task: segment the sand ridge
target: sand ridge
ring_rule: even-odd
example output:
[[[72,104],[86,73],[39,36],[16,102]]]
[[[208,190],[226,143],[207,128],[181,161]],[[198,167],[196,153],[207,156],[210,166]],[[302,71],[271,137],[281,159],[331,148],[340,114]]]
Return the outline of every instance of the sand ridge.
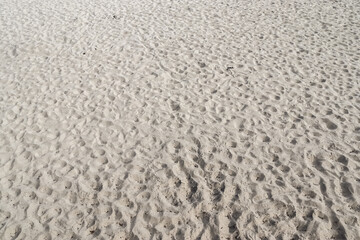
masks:
[[[172,1],[168,0],[98,1],[15,1],[5,0],[0,3],[0,82],[0,239],[359,239],[360,193],[360,95],[359,2],[350,0],[336,1],[281,0],[229,1]]]

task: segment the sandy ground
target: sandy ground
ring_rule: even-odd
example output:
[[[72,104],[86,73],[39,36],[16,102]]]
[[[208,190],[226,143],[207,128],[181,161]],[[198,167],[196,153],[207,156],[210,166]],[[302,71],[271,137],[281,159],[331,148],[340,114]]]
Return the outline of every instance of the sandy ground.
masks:
[[[43,0],[1,0],[0,8],[0,239],[289,239],[360,239],[360,30],[360,3],[356,0],[256,0],[252,1],[184,0],[121,0]]]

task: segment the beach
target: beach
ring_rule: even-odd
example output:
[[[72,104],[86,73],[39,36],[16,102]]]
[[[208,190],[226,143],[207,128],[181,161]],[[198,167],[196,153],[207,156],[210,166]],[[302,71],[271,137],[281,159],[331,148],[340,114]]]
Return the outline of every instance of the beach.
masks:
[[[0,239],[188,239],[229,239],[274,240],[319,239],[360,240],[360,3],[355,0],[252,0],[207,0],[141,0],[19,1],[2,0],[0,7]]]

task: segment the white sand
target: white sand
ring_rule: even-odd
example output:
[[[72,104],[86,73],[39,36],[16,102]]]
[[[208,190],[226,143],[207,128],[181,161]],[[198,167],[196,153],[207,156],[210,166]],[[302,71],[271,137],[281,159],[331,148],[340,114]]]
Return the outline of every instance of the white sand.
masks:
[[[253,1],[183,0],[84,0],[80,1],[66,0],[1,0],[0,6],[0,239],[296,239],[360,239],[360,39],[360,5],[358,0],[259,0]]]

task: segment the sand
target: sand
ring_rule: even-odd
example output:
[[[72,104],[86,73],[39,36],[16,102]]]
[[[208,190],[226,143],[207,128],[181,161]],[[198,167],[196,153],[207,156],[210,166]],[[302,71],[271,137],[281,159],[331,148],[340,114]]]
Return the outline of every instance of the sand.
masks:
[[[360,239],[360,8],[358,0],[256,0],[252,1],[184,0],[96,0],[43,0],[1,0],[0,8],[0,239],[295,239]]]

